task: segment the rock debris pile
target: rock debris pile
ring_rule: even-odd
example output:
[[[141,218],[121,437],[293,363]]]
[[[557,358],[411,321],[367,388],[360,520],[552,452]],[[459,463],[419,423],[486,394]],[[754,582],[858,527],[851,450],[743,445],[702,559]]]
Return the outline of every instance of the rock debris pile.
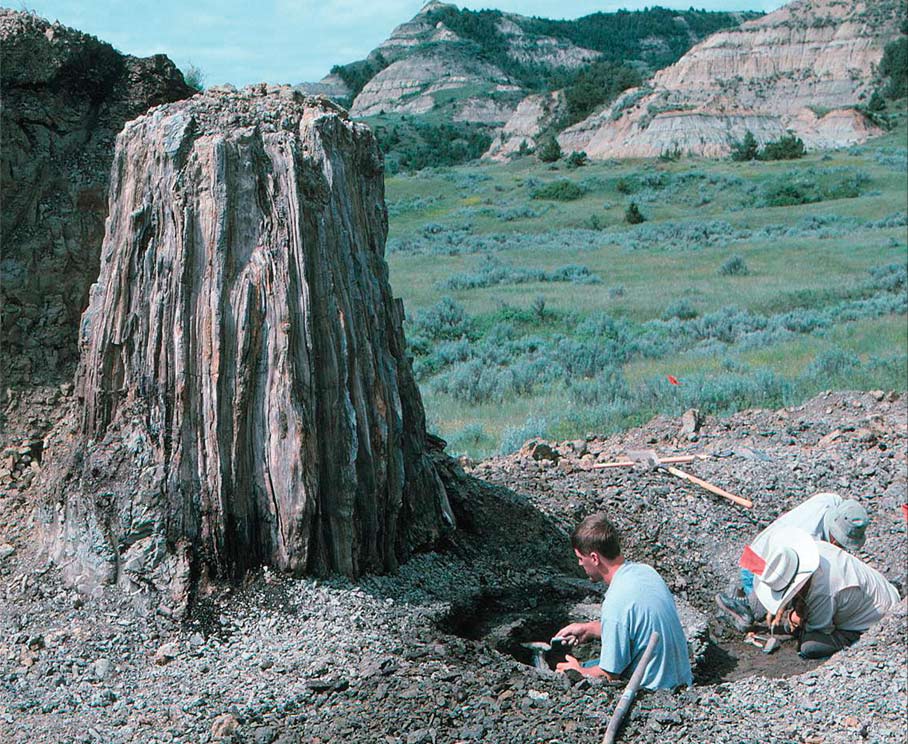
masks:
[[[452,534],[444,550],[417,556],[391,576],[370,576],[357,581],[292,579],[261,570],[242,585],[198,597],[189,623],[181,626],[159,612],[137,617],[133,604],[111,588],[90,599],[65,588],[56,569],[47,569],[27,540],[26,508],[8,491],[0,503],[0,728],[7,742],[398,742],[552,742],[586,744],[600,740],[621,689],[542,674],[495,648],[488,638],[470,639],[449,633],[451,612],[484,596],[523,597],[529,610],[567,583],[583,584],[572,569],[566,532],[579,517],[606,508],[624,533],[628,557],[656,564],[677,596],[707,616],[712,616],[712,595],[731,579],[738,550],[765,523],[818,490],[834,490],[863,501],[873,517],[863,557],[895,581],[903,582],[906,550],[906,401],[881,394],[825,394],[798,408],[748,411],[726,419],[705,418],[692,443],[679,420],[658,418],[643,427],[615,437],[544,445],[473,466],[469,476],[450,466],[445,478],[462,484],[453,505],[464,528]],[[906,609],[905,602],[853,646],[817,667],[788,654],[789,669],[698,685],[685,691],[640,694],[620,739],[637,742],[778,742],[826,744],[903,742],[906,716]],[[627,469],[583,470],[585,463],[617,459],[627,449],[650,446],[663,454],[702,451],[715,456],[684,467],[755,502],[752,512],[722,501],[664,473]],[[710,631],[721,645],[730,631],[712,621]]]

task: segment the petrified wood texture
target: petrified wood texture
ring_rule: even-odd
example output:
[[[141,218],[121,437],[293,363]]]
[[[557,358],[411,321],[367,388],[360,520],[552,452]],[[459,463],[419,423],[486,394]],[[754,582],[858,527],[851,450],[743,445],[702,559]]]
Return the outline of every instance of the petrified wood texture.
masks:
[[[424,412],[405,354],[400,305],[392,297],[383,255],[387,226],[380,155],[371,132],[325,100],[302,97],[288,88],[220,89],[158,109],[128,124],[117,140],[101,269],[81,325],[81,359],[76,381],[81,414],[44,523],[56,556],[81,583],[151,580],[161,586],[199,564],[224,575],[263,563],[297,573],[357,573],[392,569],[413,548],[429,544],[453,523],[445,491],[427,455]]]

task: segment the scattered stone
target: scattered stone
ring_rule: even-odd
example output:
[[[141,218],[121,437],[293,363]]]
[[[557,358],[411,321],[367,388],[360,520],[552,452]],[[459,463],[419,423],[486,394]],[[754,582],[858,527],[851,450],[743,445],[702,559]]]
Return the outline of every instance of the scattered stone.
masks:
[[[166,665],[179,655],[179,650],[177,644],[172,642],[161,644],[154,654],[154,660],[157,665]]]
[[[97,679],[101,680],[105,680],[110,676],[112,669],[112,664],[110,660],[106,658],[100,658],[95,661],[92,666],[92,672]]]
[[[682,415],[681,422],[681,430],[682,434],[692,441],[695,441],[703,423],[702,417],[698,409],[689,409]]]
[[[560,457],[559,453],[550,445],[544,442],[538,442],[534,441],[525,445],[524,449],[534,461],[553,462],[557,463]]]
[[[322,679],[311,679],[306,681],[306,685],[309,689],[319,693],[330,692],[340,692],[349,688],[349,681],[343,678],[324,678]]]
[[[212,724],[210,732],[212,738],[216,740],[232,737],[239,727],[239,723],[236,717],[229,713],[223,713],[215,718]]]

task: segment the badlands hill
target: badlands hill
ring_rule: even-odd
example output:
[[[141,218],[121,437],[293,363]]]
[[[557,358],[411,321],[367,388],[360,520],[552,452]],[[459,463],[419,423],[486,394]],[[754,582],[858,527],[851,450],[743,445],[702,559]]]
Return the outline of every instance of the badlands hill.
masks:
[[[563,128],[582,119],[629,86],[636,85],[657,70],[679,59],[689,48],[718,30],[733,28],[757,14],[667,10],[659,7],[636,12],[598,13],[567,22],[533,18],[491,10],[471,11],[448,4],[430,1],[414,18],[400,25],[366,59],[333,67],[331,74],[318,83],[300,84],[303,91],[328,95],[349,108],[353,116],[369,118],[371,123],[389,128],[388,119],[398,126],[400,117],[412,117],[422,125],[455,127],[447,135],[459,137],[472,127],[486,139],[474,139],[470,149],[479,155],[512,117],[525,118],[528,104],[532,109],[542,101],[546,117],[542,126]],[[402,139],[421,135],[418,127],[400,132]],[[505,150],[516,150],[522,140],[514,140]],[[540,127],[533,121],[534,137]]]
[[[471,11],[430,1],[412,20],[398,26],[366,59],[332,68],[332,74],[318,83],[301,85],[306,92],[328,94],[374,125],[390,165],[411,169],[463,161],[479,155],[500,161],[535,147],[556,132],[563,151],[584,151],[592,158],[655,157],[667,152],[721,157],[750,130],[762,144],[793,130],[809,148],[837,147],[863,141],[881,132],[860,110],[880,84],[878,67],[886,45],[897,38],[906,13],[904,0],[797,0],[770,14],[670,11],[659,7],[637,12],[598,13],[568,22],[531,18],[494,10]],[[414,157],[415,143],[423,143],[433,157]]]
[[[855,108],[868,101],[877,84],[876,71],[887,44],[897,38],[906,13],[903,0],[796,0],[768,15],[716,34],[694,47],[678,62],[656,73],[646,85],[630,90],[609,107],[561,133],[558,141],[565,150],[582,150],[594,158],[655,157],[666,151],[712,156],[722,155],[750,129],[760,142],[776,139],[791,129],[811,148],[835,147],[860,142],[880,132]]]

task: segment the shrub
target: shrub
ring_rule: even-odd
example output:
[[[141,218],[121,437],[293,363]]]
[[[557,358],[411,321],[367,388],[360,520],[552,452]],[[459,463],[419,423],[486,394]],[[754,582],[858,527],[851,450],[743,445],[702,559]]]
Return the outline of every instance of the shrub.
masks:
[[[749,273],[747,265],[742,256],[735,254],[726,260],[719,269],[719,274],[725,276],[743,276]]]
[[[540,321],[544,320],[546,313],[546,300],[544,295],[539,294],[534,297],[531,307],[531,310],[534,316]]]
[[[558,161],[562,156],[562,151],[556,139],[552,137],[544,141],[537,149],[537,155],[540,161],[549,163]]]
[[[533,282],[567,282],[581,284],[593,284],[601,282],[600,278],[594,274],[585,266],[570,264],[559,267],[551,271],[528,267],[512,267],[493,257],[487,255],[475,272],[456,274],[443,281],[435,284],[441,289],[473,289],[494,286],[515,285]]]
[[[544,185],[534,190],[531,194],[531,199],[542,200],[571,201],[579,199],[583,197],[585,190],[577,184],[567,179],[560,179]]]
[[[586,153],[582,151],[573,151],[568,157],[566,163],[569,168],[578,168],[586,165],[588,159]]]
[[[646,219],[640,211],[636,203],[632,201],[629,205],[625,212],[625,221],[629,224],[639,224],[645,222]]]
[[[793,134],[791,135],[786,135],[775,141],[767,143],[759,153],[760,160],[785,160],[798,159],[804,157],[806,151],[802,140]]]
[[[584,226],[588,229],[597,231],[603,229],[605,226],[605,224],[599,216],[595,214],[593,214],[588,217],[584,223]]]
[[[806,188],[803,184],[783,182],[778,182],[765,186],[763,204],[770,207],[783,207],[811,203],[820,200],[817,194]]]
[[[834,199],[855,198],[863,194],[870,179],[866,173],[849,168],[840,168],[818,169],[811,168],[803,170],[796,170],[773,179],[763,185],[762,198],[757,200],[758,206],[792,206]]]
[[[488,445],[495,441],[486,433],[482,424],[478,423],[472,423],[466,425],[460,430],[448,436],[448,451],[455,455],[464,453],[470,450],[474,450],[484,445]]]
[[[566,387],[573,402],[586,406],[605,404],[611,404],[628,397],[630,392],[628,385],[620,368],[616,366],[607,366],[598,370],[593,378],[570,379]]]
[[[632,178],[622,177],[615,182],[615,189],[620,193],[627,195],[634,193],[638,187],[636,183]]]
[[[188,86],[198,93],[204,90],[205,74],[198,66],[190,62],[188,65],[186,70],[183,74],[184,80],[187,86]]]
[[[499,447],[499,453],[503,455],[509,454],[515,452],[521,448],[526,441],[536,438],[545,438],[547,434],[548,426],[546,419],[539,417],[529,417],[523,426],[517,427],[505,427]]]
[[[506,222],[510,222],[525,219],[531,219],[539,217],[542,213],[527,206],[517,207],[502,210],[497,213],[497,218]]]
[[[838,349],[831,349],[818,354],[805,371],[805,376],[821,380],[841,376],[860,367],[861,363],[859,358],[854,354]]]
[[[471,321],[463,307],[450,297],[444,297],[437,303],[416,316],[413,323],[415,334],[434,340],[448,339],[453,340],[469,335],[472,325]]]
[[[698,317],[698,312],[688,300],[682,299],[670,303],[663,312],[661,316],[663,320],[668,320],[672,318],[677,318],[681,320],[688,320]]]
[[[743,334],[766,329],[767,321],[765,317],[753,314],[746,310],[742,310],[734,306],[728,306],[691,321],[691,329],[694,335],[702,339],[716,339],[726,343],[732,343]]]
[[[886,102],[884,98],[878,90],[874,90],[867,104],[868,111],[875,113],[880,113],[884,111],[886,107]],[[907,59],[905,63],[908,63]]]
[[[747,233],[723,220],[702,221],[698,220],[689,220],[682,222],[669,221],[652,223],[633,231],[612,234],[608,236],[609,241],[628,250],[635,250],[643,248],[666,250],[695,250],[711,246],[724,246],[731,242],[747,238]]]

